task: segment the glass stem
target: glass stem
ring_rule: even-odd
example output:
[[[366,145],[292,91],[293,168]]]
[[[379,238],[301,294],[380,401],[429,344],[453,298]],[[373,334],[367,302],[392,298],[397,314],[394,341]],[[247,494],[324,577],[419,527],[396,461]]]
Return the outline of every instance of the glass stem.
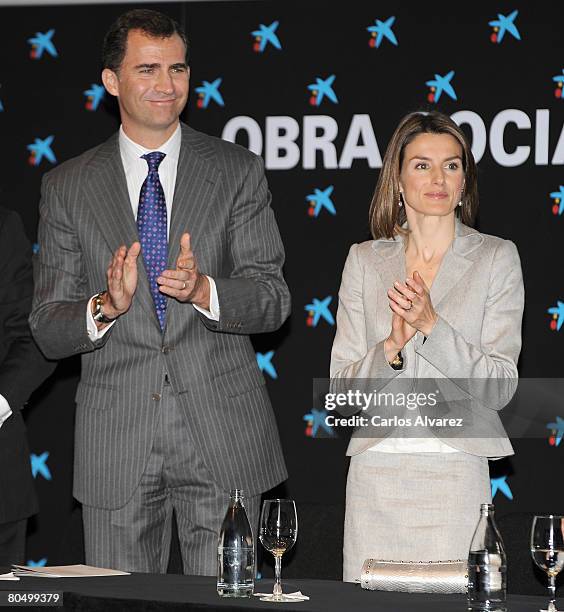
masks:
[[[548,608],[548,612],[556,611],[555,598],[556,587],[555,584],[555,575],[549,575],[549,582],[548,586],[550,601]]]
[[[281,579],[281,555],[275,555],[274,560],[275,558],[275,580],[273,592],[274,596],[278,596],[282,594]]]

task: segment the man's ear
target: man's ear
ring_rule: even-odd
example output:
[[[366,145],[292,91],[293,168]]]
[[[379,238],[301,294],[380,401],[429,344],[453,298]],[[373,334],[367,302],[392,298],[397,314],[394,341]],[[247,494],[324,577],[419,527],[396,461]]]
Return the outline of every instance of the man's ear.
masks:
[[[110,94],[114,96],[118,96],[119,90],[119,80],[117,74],[113,71],[107,68],[102,71],[102,81],[106,89]]]

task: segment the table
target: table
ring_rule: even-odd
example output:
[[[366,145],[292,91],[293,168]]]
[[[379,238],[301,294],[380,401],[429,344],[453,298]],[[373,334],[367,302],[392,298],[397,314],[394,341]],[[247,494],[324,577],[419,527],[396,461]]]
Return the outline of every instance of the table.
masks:
[[[363,591],[359,585],[335,581],[315,580],[293,580],[283,581],[285,592],[299,590],[311,597],[310,601],[304,602],[273,604],[261,601],[257,598],[247,599],[222,599],[218,597],[215,588],[215,578],[207,577],[172,575],[133,574],[129,576],[67,579],[23,578],[18,582],[0,582],[0,591],[53,590],[64,592],[64,610],[112,612],[124,612],[128,610],[154,612],[160,611],[207,612],[214,610],[226,611],[271,610],[306,612],[463,612],[467,609],[465,595],[444,595],[395,593]],[[510,595],[508,599],[508,612],[536,612],[541,608],[546,608],[547,598]],[[255,592],[268,592],[272,590],[272,580],[263,580],[256,583]],[[44,612],[49,608],[27,607],[20,610],[40,610]]]

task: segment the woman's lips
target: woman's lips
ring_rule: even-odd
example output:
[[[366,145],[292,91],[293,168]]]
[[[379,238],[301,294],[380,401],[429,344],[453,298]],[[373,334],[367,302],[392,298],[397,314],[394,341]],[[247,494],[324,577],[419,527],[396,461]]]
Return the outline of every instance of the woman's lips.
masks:
[[[437,200],[444,199],[448,197],[448,194],[445,192],[428,192],[430,193],[425,193],[425,196],[431,199],[435,199]]]

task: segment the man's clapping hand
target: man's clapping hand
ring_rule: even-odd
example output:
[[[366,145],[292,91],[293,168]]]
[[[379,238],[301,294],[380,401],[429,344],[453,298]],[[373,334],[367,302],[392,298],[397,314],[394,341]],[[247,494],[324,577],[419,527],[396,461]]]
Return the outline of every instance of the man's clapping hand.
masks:
[[[177,259],[175,270],[165,270],[157,279],[160,291],[165,294],[176,299],[181,302],[189,302],[205,310],[209,310],[210,306],[210,286],[207,277],[199,272],[196,260],[191,249],[190,234],[184,233],[181,238],[180,245],[180,253]]]

